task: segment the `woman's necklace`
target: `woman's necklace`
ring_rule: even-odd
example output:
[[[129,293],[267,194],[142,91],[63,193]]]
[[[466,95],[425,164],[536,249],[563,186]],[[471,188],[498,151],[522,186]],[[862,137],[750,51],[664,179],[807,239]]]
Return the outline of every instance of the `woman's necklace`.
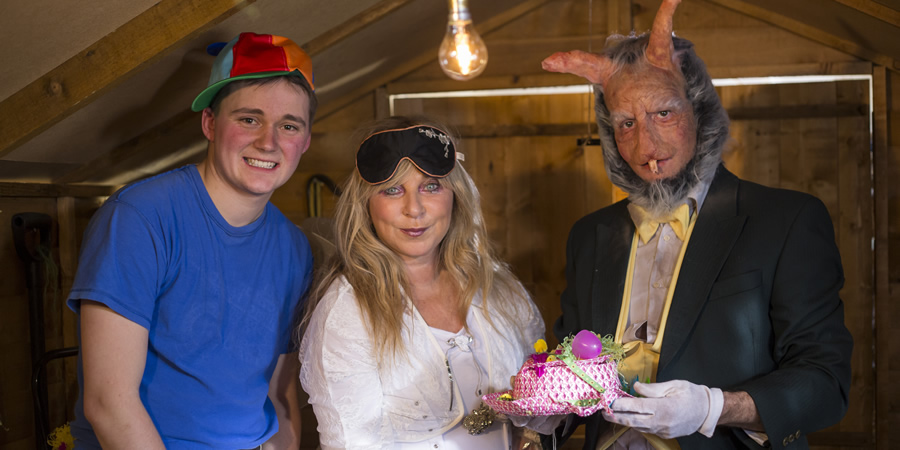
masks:
[[[475,394],[479,399],[482,395],[481,384],[483,369],[471,349],[474,339],[468,335],[459,335],[447,340],[449,347],[445,356],[445,362],[451,384],[451,399],[450,408],[452,411],[453,403],[453,385],[456,381],[453,375],[453,372],[449,362],[449,353],[453,348],[457,348],[461,351],[471,353],[472,358],[477,368],[478,380]],[[470,435],[476,435],[480,434],[490,427],[496,418],[496,413],[482,401],[479,406],[473,409],[469,414],[465,416],[462,422],[463,427],[467,430]]]

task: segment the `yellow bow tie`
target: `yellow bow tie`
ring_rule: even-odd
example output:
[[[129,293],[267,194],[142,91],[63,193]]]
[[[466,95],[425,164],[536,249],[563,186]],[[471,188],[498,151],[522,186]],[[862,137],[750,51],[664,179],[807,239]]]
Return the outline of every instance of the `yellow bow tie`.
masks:
[[[667,216],[656,218],[651,218],[647,212],[642,208],[632,203],[628,203],[628,208],[634,221],[641,240],[645,244],[654,236],[660,224],[669,223],[678,238],[683,241],[690,222],[690,207],[685,203],[678,207]]]

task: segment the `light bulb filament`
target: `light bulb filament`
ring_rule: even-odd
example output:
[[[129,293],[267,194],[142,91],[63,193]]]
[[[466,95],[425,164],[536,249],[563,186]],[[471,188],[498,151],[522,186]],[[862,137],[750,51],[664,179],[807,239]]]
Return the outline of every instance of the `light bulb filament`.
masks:
[[[471,48],[471,43],[469,35],[466,33],[461,33],[456,35],[455,39],[456,53],[456,58],[459,64],[461,74],[466,75],[470,73],[474,58]]]

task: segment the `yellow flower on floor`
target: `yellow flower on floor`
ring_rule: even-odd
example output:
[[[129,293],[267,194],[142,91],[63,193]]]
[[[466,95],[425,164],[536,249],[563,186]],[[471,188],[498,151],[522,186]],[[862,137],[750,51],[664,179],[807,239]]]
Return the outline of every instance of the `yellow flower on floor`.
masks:
[[[72,450],[74,447],[74,439],[71,434],[70,425],[67,423],[55,429],[50,435],[47,442],[53,450]]]

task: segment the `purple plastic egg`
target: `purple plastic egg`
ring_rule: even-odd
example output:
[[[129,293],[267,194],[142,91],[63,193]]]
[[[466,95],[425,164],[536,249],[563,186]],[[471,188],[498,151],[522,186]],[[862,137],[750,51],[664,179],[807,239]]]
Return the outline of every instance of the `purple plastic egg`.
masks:
[[[602,342],[596,334],[588,330],[581,330],[574,338],[572,342],[572,353],[579,359],[591,359],[600,355],[603,350]]]

